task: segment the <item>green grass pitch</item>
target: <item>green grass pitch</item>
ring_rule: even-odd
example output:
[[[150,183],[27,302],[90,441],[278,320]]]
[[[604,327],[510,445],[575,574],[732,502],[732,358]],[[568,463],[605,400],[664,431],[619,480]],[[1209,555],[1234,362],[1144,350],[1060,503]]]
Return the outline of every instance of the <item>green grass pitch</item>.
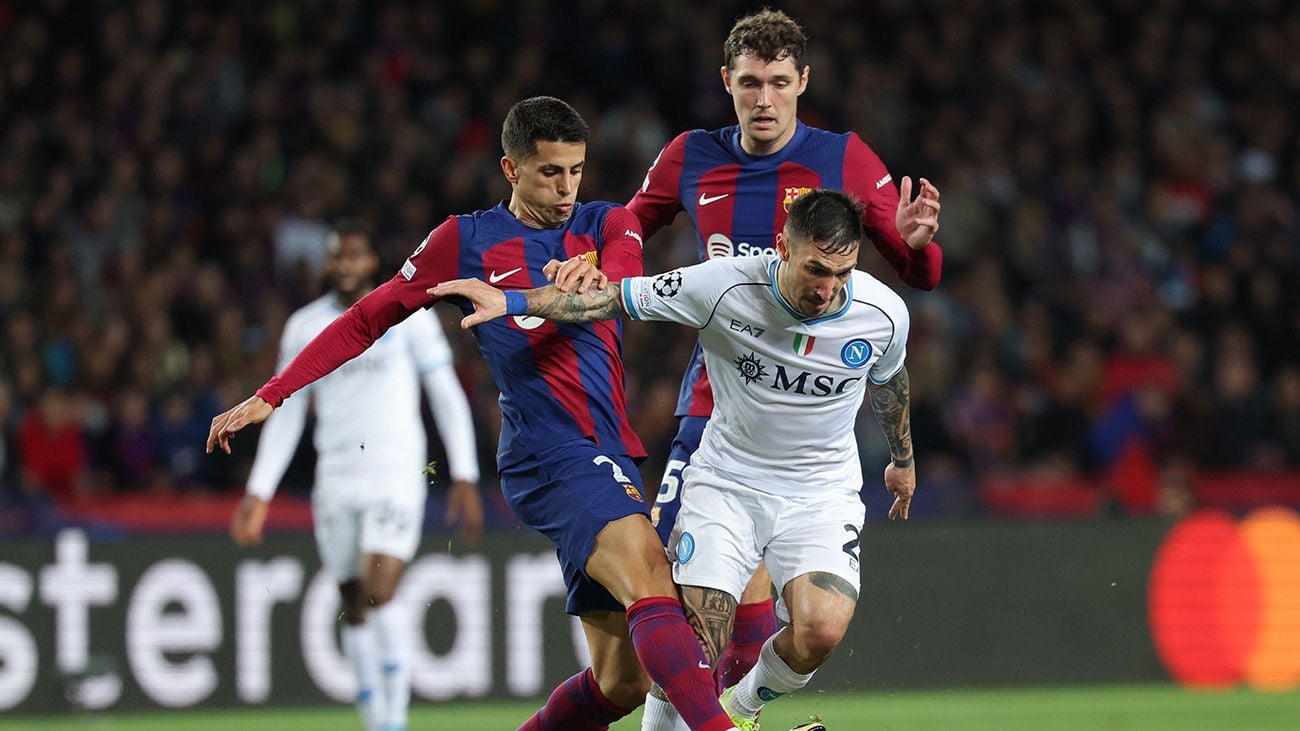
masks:
[[[775,701],[764,714],[764,731],[783,731],[813,713],[821,715],[829,731],[1293,731],[1300,728],[1300,692],[1269,694],[1240,690],[1224,692],[1190,692],[1168,685],[977,690],[973,689],[845,694],[807,691]],[[90,715],[78,717],[0,717],[0,731],[161,731],[182,728],[188,731],[215,731],[236,728],[270,731],[309,729],[316,731],[356,731],[361,725],[349,706],[310,709],[201,711]],[[412,708],[410,730],[511,731],[534,711],[536,702],[417,704]],[[613,731],[639,730],[639,712],[612,727]]]

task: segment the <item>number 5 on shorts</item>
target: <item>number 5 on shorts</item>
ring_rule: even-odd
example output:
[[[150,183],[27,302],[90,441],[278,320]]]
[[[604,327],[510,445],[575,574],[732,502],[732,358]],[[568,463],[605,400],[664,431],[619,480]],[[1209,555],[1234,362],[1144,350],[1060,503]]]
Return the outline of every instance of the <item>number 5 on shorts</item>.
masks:
[[[681,483],[681,474],[687,464],[682,460],[670,460],[667,464],[656,502],[663,503],[671,503],[677,499]]]

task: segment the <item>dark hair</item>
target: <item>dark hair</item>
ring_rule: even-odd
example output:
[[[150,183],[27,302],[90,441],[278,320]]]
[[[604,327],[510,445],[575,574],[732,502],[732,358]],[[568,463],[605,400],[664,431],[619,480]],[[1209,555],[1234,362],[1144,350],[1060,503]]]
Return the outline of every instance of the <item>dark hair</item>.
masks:
[[[507,114],[502,129],[502,146],[506,155],[517,160],[537,154],[537,140],[571,143],[587,142],[589,133],[588,125],[571,105],[555,97],[539,96],[522,100],[514,105]]]
[[[732,28],[724,44],[724,64],[730,70],[734,58],[746,54],[752,54],[769,63],[790,58],[798,71],[802,73],[807,37],[801,26],[782,11],[765,9],[739,19]]]
[[[864,208],[860,201],[848,193],[825,189],[816,189],[798,196],[792,204],[784,229],[787,237],[793,241],[804,242],[817,242],[819,250],[826,254],[845,254],[859,247],[863,237],[862,219]]]
[[[342,218],[335,223],[327,239],[327,249],[330,254],[337,254],[339,249],[341,239],[348,236],[360,236],[365,240],[368,247],[373,251],[374,247],[368,225],[359,218]]]

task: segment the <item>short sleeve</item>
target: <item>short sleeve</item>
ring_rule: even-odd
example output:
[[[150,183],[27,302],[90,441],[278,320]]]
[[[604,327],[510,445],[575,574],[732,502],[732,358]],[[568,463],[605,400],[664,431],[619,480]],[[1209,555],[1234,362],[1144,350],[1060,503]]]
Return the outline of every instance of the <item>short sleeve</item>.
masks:
[[[711,260],[695,265],[676,269],[656,275],[624,279],[621,284],[624,307],[630,317],[635,320],[671,321],[700,329],[706,325],[722,293],[732,280],[727,268],[730,263],[723,260]]]
[[[877,384],[884,384],[896,375],[903,368],[906,355],[906,346],[910,331],[910,316],[906,306],[901,304],[901,299],[898,305],[888,314],[894,325],[894,331],[889,343],[881,355],[871,367],[869,375],[872,381]]]

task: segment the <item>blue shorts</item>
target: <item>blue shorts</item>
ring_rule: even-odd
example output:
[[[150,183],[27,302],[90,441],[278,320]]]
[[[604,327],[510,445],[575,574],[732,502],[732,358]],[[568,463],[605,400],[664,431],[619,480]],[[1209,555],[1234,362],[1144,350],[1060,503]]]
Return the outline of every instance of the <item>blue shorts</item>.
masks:
[[[682,471],[690,463],[692,454],[698,449],[704,428],[709,421],[709,417],[687,416],[679,419],[679,428],[671,447],[667,464],[651,514],[651,519],[663,543],[667,544],[681,506],[681,489]]]
[[[629,456],[608,454],[598,445],[585,439],[558,446],[527,458],[499,473],[503,496],[521,521],[549,537],[556,546],[567,590],[566,612],[575,615],[594,610],[621,611],[626,609],[604,587],[585,574],[585,566],[594,548],[597,535],[610,522],[635,514],[648,515],[640,474],[634,461]]]

